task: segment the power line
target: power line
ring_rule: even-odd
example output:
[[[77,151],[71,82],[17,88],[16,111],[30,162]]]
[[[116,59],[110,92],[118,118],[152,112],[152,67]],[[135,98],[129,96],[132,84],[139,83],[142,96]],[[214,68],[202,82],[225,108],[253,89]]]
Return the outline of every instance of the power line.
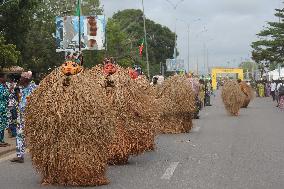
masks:
[[[169,0],[165,0],[172,5],[174,9],[176,9],[180,3],[184,1],[185,0],[181,0],[179,1],[175,4],[171,1]]]

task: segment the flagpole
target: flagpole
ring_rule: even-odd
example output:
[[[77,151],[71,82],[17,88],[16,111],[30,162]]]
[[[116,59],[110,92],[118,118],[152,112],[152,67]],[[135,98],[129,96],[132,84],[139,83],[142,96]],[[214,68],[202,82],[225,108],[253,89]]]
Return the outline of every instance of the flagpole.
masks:
[[[148,50],[147,39],[146,24],[145,14],[144,7],[144,0],[142,0],[143,14],[144,28],[145,45],[146,51],[146,61],[147,65],[148,75],[149,81],[150,79],[150,72],[149,68],[150,70],[149,65]]]
[[[81,17],[80,19],[81,15],[81,2],[82,1],[78,0],[78,7],[79,9],[78,14],[79,12],[78,16],[79,22],[78,20],[79,25],[78,30],[79,28],[79,33],[78,31],[79,37],[79,43],[78,41],[79,45],[79,54],[80,52],[79,56],[80,58],[81,50]],[[81,55],[81,65],[83,65],[83,59]]]
[[[78,21],[79,26],[78,29],[78,33],[79,37],[78,35],[79,41],[78,40],[79,49],[79,53],[78,57],[80,61],[80,65],[83,66],[84,61],[83,54],[81,51],[82,51],[81,47],[82,47],[81,35],[82,31],[81,30],[81,0],[78,0],[77,11],[79,20]]]

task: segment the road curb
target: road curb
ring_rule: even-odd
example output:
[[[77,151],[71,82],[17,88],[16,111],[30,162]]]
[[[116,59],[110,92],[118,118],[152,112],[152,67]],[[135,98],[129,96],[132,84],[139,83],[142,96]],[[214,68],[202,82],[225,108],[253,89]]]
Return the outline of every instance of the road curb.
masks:
[[[0,157],[11,152],[16,151],[16,148],[10,148],[1,152],[0,153]]]

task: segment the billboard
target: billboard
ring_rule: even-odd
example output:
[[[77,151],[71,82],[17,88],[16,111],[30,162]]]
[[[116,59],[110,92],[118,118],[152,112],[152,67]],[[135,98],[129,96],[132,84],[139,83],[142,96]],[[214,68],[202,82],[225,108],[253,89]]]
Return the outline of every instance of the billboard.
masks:
[[[167,59],[166,61],[167,71],[184,71],[185,69],[184,60],[182,59]]]
[[[80,16],[81,42],[81,50],[104,50],[105,41],[105,37],[106,19],[104,15],[99,15],[95,16]],[[79,50],[79,16],[66,16],[64,17],[56,17],[56,47],[57,45],[56,52],[66,51]]]

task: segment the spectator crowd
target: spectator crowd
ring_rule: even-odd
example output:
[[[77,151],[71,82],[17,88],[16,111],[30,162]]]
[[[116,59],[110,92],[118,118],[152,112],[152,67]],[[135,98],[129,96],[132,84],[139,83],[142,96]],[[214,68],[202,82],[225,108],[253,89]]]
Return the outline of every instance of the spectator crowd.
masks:
[[[276,103],[276,107],[284,108],[284,98],[283,100],[284,94],[284,80],[276,80],[268,81],[264,80],[262,81],[257,81],[255,85],[256,93],[257,97],[263,98],[264,97],[272,97],[273,101],[277,102]]]

